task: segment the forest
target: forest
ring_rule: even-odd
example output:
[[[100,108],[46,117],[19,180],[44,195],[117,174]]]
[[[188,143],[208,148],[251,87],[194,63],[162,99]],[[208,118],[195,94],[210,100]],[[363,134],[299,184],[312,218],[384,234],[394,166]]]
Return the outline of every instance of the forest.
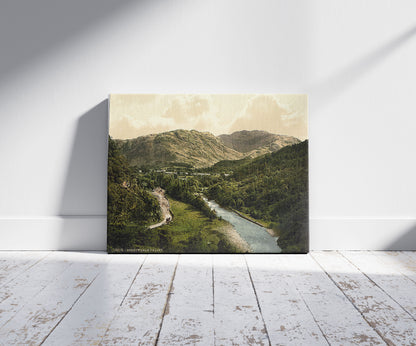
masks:
[[[207,185],[206,196],[222,205],[235,209],[263,222],[279,236],[278,244],[284,252],[290,253],[295,252],[307,252],[308,243],[308,140],[301,143],[285,147],[279,151],[256,158],[250,161],[244,160],[216,164],[210,168],[210,172],[224,172],[224,167],[229,174],[218,181]]]
[[[197,180],[190,179],[186,181],[182,181],[175,176],[152,172],[142,174],[137,169],[130,167],[114,141],[109,137],[108,170],[107,248],[109,253],[143,253],[150,252],[179,253],[183,252],[192,253],[237,253],[241,251],[231,244],[221,230],[229,225],[223,220],[217,218],[215,212],[208,207],[200,195],[196,193],[199,184]],[[171,211],[175,219],[169,224],[150,230],[148,226],[161,220],[160,207],[156,199],[149,193],[156,185],[165,188],[169,198]]]
[[[150,195],[148,191],[139,185],[124,156],[121,155],[114,141],[109,137],[108,156],[108,185],[107,222],[108,252],[114,252],[114,249],[118,247],[124,249],[135,246],[136,228],[160,219],[160,207],[156,199]],[[140,221],[141,226],[136,226],[139,222]]]
[[[171,165],[163,169],[153,169],[146,165],[130,167],[126,159],[121,153],[116,142],[109,138],[108,188],[108,248],[110,252],[158,251],[162,252],[219,253],[240,252],[229,240],[220,230],[231,225],[217,217],[216,213],[208,207],[203,197],[214,200],[223,207],[237,211],[273,230],[278,238],[277,242],[284,253],[306,252],[308,248],[308,141],[285,147],[277,151],[254,158],[245,158],[237,160],[224,160],[205,168],[194,168],[188,165]],[[171,204],[173,222],[149,231],[148,226],[160,220],[160,208],[156,199],[149,193],[156,187],[163,187]]]

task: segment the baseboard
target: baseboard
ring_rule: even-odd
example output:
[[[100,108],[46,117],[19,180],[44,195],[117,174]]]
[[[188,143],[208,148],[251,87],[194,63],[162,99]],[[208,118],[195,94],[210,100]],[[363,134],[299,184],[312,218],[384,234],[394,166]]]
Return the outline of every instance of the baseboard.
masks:
[[[336,218],[332,219],[310,219],[310,250],[416,250],[416,219],[343,219]]]
[[[47,217],[21,218],[0,218],[0,250],[62,250],[85,251],[106,251],[106,216],[99,216],[69,216]]]
[[[0,250],[62,250],[85,251],[106,251],[106,216],[60,216],[58,217],[11,218],[0,218]],[[416,219],[320,219],[310,219],[310,250],[416,250]]]

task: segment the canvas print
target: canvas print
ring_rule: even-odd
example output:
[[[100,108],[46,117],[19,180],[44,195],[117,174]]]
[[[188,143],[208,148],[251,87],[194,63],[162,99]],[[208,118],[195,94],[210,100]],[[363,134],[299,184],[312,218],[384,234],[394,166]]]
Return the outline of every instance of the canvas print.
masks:
[[[308,249],[308,136],[306,95],[266,94],[216,95],[191,95],[112,94],[109,103],[108,186],[108,253],[306,253]]]

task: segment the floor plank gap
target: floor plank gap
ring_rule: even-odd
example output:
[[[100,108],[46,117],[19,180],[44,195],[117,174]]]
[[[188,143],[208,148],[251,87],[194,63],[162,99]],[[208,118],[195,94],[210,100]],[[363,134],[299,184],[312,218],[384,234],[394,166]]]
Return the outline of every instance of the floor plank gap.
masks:
[[[159,331],[158,331],[154,345],[158,345],[159,340],[161,331],[162,329],[165,316],[171,297],[174,279],[175,279],[177,269],[179,261],[179,260],[181,256],[179,255],[177,259],[176,263],[172,277],[167,295],[166,300],[163,311],[162,316],[159,327]]]
[[[416,343],[416,329],[415,320],[398,304],[391,298],[394,294],[387,295],[379,286],[387,287],[388,280],[382,275],[381,266],[376,267],[373,263],[369,267],[367,263],[375,262],[375,259],[370,252],[345,251],[345,256],[338,252],[322,252],[318,251],[313,253],[313,257],[332,279],[334,283],[346,296],[363,317],[368,324],[380,335],[384,342],[390,345],[395,344],[408,344]],[[344,257],[351,258],[353,263],[360,263],[359,267],[366,266],[367,276]],[[405,280],[399,275],[396,280]],[[368,280],[368,276],[372,276],[374,280]]]
[[[312,311],[311,307],[310,307],[302,293],[298,288],[299,287],[295,286],[298,293],[307,309],[312,317],[317,327],[320,331],[323,337],[329,346],[330,345],[331,345],[328,339],[318,322],[317,319]]]
[[[386,344],[387,345],[391,345],[376,328],[369,322],[361,311],[354,303],[350,297],[344,292],[340,286],[325,269],[316,259],[315,257],[311,255],[311,258],[318,264],[328,277],[339,290],[357,311],[368,325],[371,328],[375,331]]]
[[[129,287],[121,302],[120,303],[120,307],[122,306],[132,287],[142,268],[148,257],[148,255],[146,255],[143,262],[140,265]]]
[[[408,314],[410,318],[416,321],[416,319],[405,307],[401,305],[399,301],[398,301],[392,296],[368,275],[364,272],[353,262],[341,252],[338,252],[343,258],[354,266],[358,271],[377,287],[393,301],[399,306]]]
[[[251,284],[256,300],[257,304],[260,314],[264,328],[267,338],[269,346],[271,346],[271,343],[269,335],[267,328],[262,311],[259,301],[255,286],[253,280],[248,264],[246,259],[246,255],[244,255],[244,259],[245,261],[246,267],[250,280]]]
[[[243,255],[214,255],[215,281],[215,300],[214,302],[215,314],[214,322],[215,326],[215,343],[218,345],[242,345],[253,344],[264,345],[268,344],[269,340],[264,327],[256,299],[248,273],[246,264]]]
[[[134,276],[134,277],[123,298],[119,305],[119,309],[122,306],[132,287],[136,279],[139,274],[141,269],[146,261],[146,260],[148,256],[147,254],[144,258],[143,262],[140,263],[139,268]],[[98,344],[101,345],[103,340],[105,336],[108,332],[111,325],[113,321],[117,316],[117,313],[116,313],[113,318],[110,322],[100,341]]]
[[[110,255],[105,253],[77,252],[0,252],[0,345],[34,345],[51,346],[135,344],[165,346],[194,345],[208,346],[223,345],[306,345],[311,346],[332,345],[389,345],[416,344],[416,252],[390,251],[314,251],[307,255],[271,254],[243,255],[164,254]]]
[[[99,344],[117,312],[120,307],[120,303],[128,290],[140,264],[144,261],[145,256],[141,255],[106,255],[109,260],[105,264],[99,274],[77,303],[46,340],[45,345],[78,345]]]
[[[63,315],[62,317],[50,331],[41,342],[39,345],[43,345],[47,339],[59,325],[64,319],[68,314],[81,298],[91,285],[92,285],[99,274],[98,272],[97,274],[94,278],[85,288],[80,295],[74,302],[70,307]]]
[[[7,268],[6,270],[6,274],[2,275],[0,283],[0,288],[8,284],[19,277],[21,275],[30,270],[42,261],[46,259],[51,253],[52,252],[48,252],[39,258],[36,257],[40,253],[31,254],[31,255],[35,257],[34,262],[30,264],[32,260],[31,261],[30,257],[27,259],[24,258],[22,263],[16,263],[14,268]],[[27,261],[29,263],[26,263],[23,261]],[[6,278],[4,281],[4,276],[6,276]],[[29,255],[30,256],[30,254],[25,254],[25,255]]]

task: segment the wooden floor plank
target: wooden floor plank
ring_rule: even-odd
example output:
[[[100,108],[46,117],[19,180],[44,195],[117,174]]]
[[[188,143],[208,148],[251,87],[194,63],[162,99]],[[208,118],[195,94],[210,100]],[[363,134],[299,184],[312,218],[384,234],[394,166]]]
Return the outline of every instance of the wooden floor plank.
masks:
[[[134,344],[151,345],[156,342],[160,328],[168,297],[172,284],[178,259],[178,255],[149,255],[143,265],[128,294],[119,308],[104,337],[100,344],[129,345]]]
[[[2,327],[21,309],[54,280],[58,276],[68,269],[70,263],[62,255],[62,253],[57,252],[51,254],[36,265],[25,271],[12,280],[7,283],[0,288],[0,328]]]
[[[413,318],[372,281],[371,281],[343,256],[339,253],[335,252],[314,252],[313,256],[360,312],[368,322],[378,333],[386,343],[394,345],[416,343],[416,323]]]
[[[288,272],[284,270],[276,255],[258,255],[254,256],[248,255],[245,256],[254,285],[270,340],[272,345],[325,345],[327,342],[304,301],[292,281]]]
[[[15,268],[24,265],[31,257],[35,257],[33,256],[37,253],[25,251],[0,251],[0,283],[3,279],[3,276]],[[43,252],[39,254],[45,256],[49,252]]]
[[[65,315],[80,296],[86,289],[99,272],[108,257],[104,254],[80,253],[64,253],[64,259],[70,263],[70,267],[59,275],[38,294],[31,299],[12,319],[1,328],[0,333],[0,343],[7,345],[28,344],[33,345],[41,343]]]
[[[368,251],[343,251],[340,253],[351,262],[362,272],[404,309],[405,309],[412,318],[416,320],[416,293],[416,283],[411,280],[400,272],[398,267],[390,263],[383,262],[380,258],[373,253]]]
[[[288,273],[293,282],[315,319],[326,338],[331,345],[359,344],[366,345],[372,345],[385,344],[384,342],[369,324],[364,320],[362,316],[328,276],[309,255],[279,255],[277,259]]]
[[[412,262],[412,267],[415,268],[416,264],[416,251],[398,251],[398,252],[403,254],[404,255],[408,256],[410,259],[411,264]]]
[[[50,252],[34,252],[24,251],[20,252],[16,251],[10,252],[0,252],[0,287],[4,286],[4,285],[13,280],[18,276],[35,265],[40,261],[50,254]]]
[[[270,344],[266,329],[259,308],[256,296],[252,286],[246,264],[243,255],[214,255],[214,308],[215,330],[215,345],[266,345]]]
[[[404,275],[411,280],[416,283],[416,252],[400,251],[373,251],[372,253],[383,262],[384,265],[387,265],[392,268],[393,271],[397,271]]]
[[[146,256],[144,255],[109,255],[109,261],[104,266],[100,273],[65,317],[46,339],[44,345],[89,345],[98,344],[116,313],[130,287]]]
[[[46,345],[141,344],[180,345],[184,344],[217,345],[238,345],[269,344],[275,345],[352,344],[415,344],[416,284],[416,252],[348,252],[314,252],[310,255],[181,255],[152,255],[145,261],[146,255],[101,255],[58,252],[0,252],[0,345],[25,344],[40,344],[43,339]]]
[[[165,313],[161,330],[158,341],[158,345],[214,345],[213,295],[212,255],[181,255],[179,260],[171,293]]]

